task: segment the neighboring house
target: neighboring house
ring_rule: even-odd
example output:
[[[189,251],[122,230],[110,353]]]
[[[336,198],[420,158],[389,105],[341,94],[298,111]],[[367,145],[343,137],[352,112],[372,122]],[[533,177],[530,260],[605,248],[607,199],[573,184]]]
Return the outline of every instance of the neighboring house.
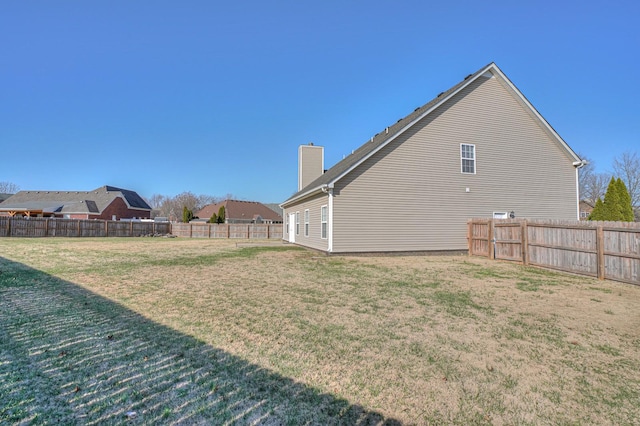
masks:
[[[588,220],[589,215],[590,215],[593,210],[594,206],[594,203],[590,201],[592,200],[582,199],[584,200],[580,200],[579,207],[580,214],[579,219],[582,220]]]
[[[299,151],[299,186],[297,192],[281,204],[284,210],[284,240],[330,253],[436,251],[467,250],[467,220],[473,217],[501,218],[506,217],[574,220],[578,219],[577,168],[585,164],[495,64],[491,63],[389,127],[385,128],[370,140],[327,171],[318,173],[312,178],[308,176],[309,170],[323,170],[316,146],[300,146]]]
[[[283,216],[283,211],[279,204],[280,203],[264,203],[264,205],[272,210],[277,213],[280,217],[281,219]]]
[[[225,223],[282,223],[282,216],[261,203],[252,201],[225,200],[219,203],[207,205],[195,214],[199,221],[208,221],[215,212],[216,216],[223,205],[225,209]]]
[[[10,194],[0,193],[0,203],[1,203],[8,198],[14,194]]]
[[[52,217],[76,219],[93,219],[114,220],[150,217],[151,207],[134,191],[108,186],[104,186],[91,191],[21,191],[10,197],[0,205],[0,215],[9,216],[46,217]]]

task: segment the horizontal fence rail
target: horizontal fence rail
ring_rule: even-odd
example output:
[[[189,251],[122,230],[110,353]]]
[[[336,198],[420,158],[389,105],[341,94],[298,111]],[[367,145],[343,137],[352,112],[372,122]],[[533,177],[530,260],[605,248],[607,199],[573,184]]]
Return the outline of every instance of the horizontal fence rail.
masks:
[[[215,238],[238,239],[282,239],[283,235],[283,224],[221,224],[197,223],[172,223],[172,234],[179,237],[200,238]]]
[[[109,221],[105,220],[66,219],[56,218],[20,218],[4,216],[0,216],[0,237],[136,237],[140,236],[171,233],[171,224],[166,222]]]
[[[471,219],[468,223],[468,240],[469,254],[488,257],[494,259],[517,261],[527,265],[539,266],[568,272],[640,285],[640,223],[587,221],[548,221],[517,219]]]

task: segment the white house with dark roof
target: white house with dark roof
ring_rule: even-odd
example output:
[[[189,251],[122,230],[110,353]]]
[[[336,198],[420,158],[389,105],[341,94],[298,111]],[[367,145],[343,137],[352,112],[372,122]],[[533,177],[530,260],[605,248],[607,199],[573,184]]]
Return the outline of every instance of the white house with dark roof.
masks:
[[[300,156],[299,182],[304,182],[295,194],[281,204],[284,212],[284,240],[330,253],[437,251],[467,249],[467,219],[474,217],[509,217],[578,220],[578,169],[584,163],[494,62],[490,63],[407,116],[381,131],[347,157],[326,171],[310,177],[309,170],[323,170],[323,165],[317,164],[318,150]]]
[[[115,220],[137,218],[150,218],[151,207],[135,191],[109,186],[103,186],[92,191],[21,191],[6,199],[0,206],[0,215],[11,216],[44,217],[54,217],[76,219],[92,219]]]

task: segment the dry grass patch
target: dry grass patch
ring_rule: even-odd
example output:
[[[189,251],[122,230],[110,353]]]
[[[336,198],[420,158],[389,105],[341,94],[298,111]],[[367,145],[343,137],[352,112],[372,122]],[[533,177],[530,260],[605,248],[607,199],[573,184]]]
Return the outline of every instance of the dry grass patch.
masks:
[[[66,239],[28,240],[6,239],[0,247],[0,285],[3,328],[30,333],[31,338],[21,340],[11,332],[1,335],[8,348],[0,359],[0,375],[18,378],[21,366],[33,365],[33,356],[49,360],[38,368],[56,372],[81,390],[73,393],[51,379],[42,393],[55,408],[39,409],[25,382],[20,393],[0,388],[0,396],[28,402],[15,402],[16,411],[0,413],[10,419],[44,418],[121,420],[124,412],[137,411],[136,422],[149,423],[154,421],[204,423],[210,421],[270,424],[400,422],[410,424],[532,424],[549,423],[632,424],[640,421],[640,288],[464,256],[422,257],[326,257],[291,247],[237,247],[234,241],[165,239]],[[68,371],[57,369],[38,347],[63,347],[65,341],[78,344],[77,326],[62,328],[59,323],[82,323],[92,332],[76,356],[97,360],[83,373],[84,362]],[[160,386],[143,367],[153,356],[165,379]],[[50,300],[45,317],[34,315],[33,300]],[[103,339],[104,330],[115,338],[125,356],[112,356],[113,341]],[[68,309],[84,299],[89,300],[79,316]],[[86,388],[93,393],[80,405],[74,403]],[[44,344],[36,345],[38,333],[46,333]]]

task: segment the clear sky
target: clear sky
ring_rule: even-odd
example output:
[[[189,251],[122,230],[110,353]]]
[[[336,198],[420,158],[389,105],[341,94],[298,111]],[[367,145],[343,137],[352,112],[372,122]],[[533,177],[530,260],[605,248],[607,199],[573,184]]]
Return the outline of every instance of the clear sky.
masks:
[[[146,197],[158,194],[173,196],[185,191],[216,196],[232,193],[238,199],[281,203],[297,189],[297,146],[311,142],[325,147],[325,167],[330,167],[375,134],[489,63],[494,61],[574,150],[596,161],[596,171],[609,171],[612,159],[626,150],[640,152],[640,1],[464,1],[432,2],[421,0],[316,1],[144,1],[3,1],[0,8],[0,180],[14,183],[24,190],[90,190],[106,184],[131,189]]]

